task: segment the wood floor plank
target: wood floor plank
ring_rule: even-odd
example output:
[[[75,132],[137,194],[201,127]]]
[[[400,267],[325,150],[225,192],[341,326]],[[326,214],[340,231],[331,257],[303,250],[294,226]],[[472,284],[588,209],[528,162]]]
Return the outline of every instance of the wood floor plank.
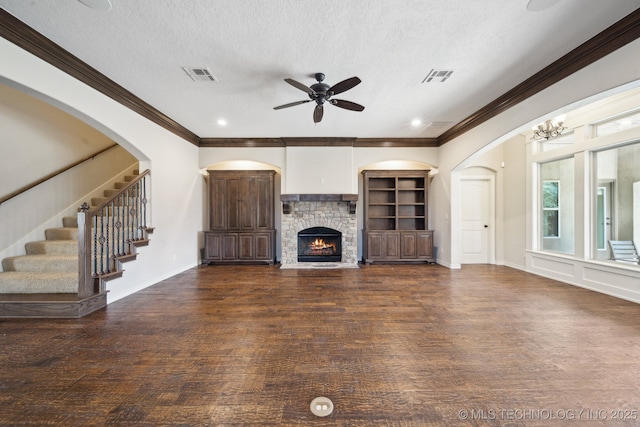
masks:
[[[500,266],[466,266],[461,270],[451,270],[435,265],[371,265],[356,269],[281,270],[274,266],[219,266],[196,267],[119,301],[84,318],[72,320],[0,319],[0,425],[136,425],[271,426],[275,425],[354,426],[552,426],[557,425],[640,426],[640,305]],[[319,395],[333,400],[335,411],[324,419],[310,413],[309,402]]]

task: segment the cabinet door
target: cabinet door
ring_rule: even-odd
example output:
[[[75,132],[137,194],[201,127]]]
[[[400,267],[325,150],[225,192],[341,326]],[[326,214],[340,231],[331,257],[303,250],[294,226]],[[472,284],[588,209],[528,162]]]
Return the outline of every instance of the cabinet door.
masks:
[[[204,252],[204,259],[208,261],[221,259],[221,235],[216,233],[205,233]]]
[[[237,178],[227,178],[226,192],[225,195],[227,220],[226,227],[227,230],[238,230],[240,227],[240,211],[241,201],[240,199],[241,179]]]
[[[383,233],[379,232],[366,232],[367,240],[367,246],[365,249],[365,259],[380,259],[384,257],[384,237]]]
[[[238,235],[235,233],[231,233],[227,234],[221,234],[221,258],[224,260],[232,260],[237,259]]]
[[[254,250],[256,260],[273,261],[273,242],[272,233],[257,233],[253,236],[255,236],[255,252]]]
[[[239,259],[244,260],[255,260],[255,253],[254,249],[255,245],[254,241],[254,237],[252,234],[248,234],[240,233],[238,236],[238,251]]]
[[[253,230],[255,227],[256,207],[257,203],[256,184],[255,178],[247,177],[239,180],[238,195],[238,217],[237,230]]]
[[[416,255],[418,258],[431,259],[433,258],[433,232],[429,230],[429,231],[416,232]]]
[[[274,228],[273,219],[273,213],[274,209],[273,202],[273,179],[271,175],[264,177],[257,177],[255,181],[256,196],[255,199],[255,209],[256,229],[261,230],[270,230]]]
[[[388,232],[383,234],[384,236],[384,246],[385,250],[384,259],[397,259],[401,258],[401,234],[398,232]]]
[[[401,244],[400,242],[401,250],[401,258],[410,259],[416,259],[416,254],[417,244],[416,233],[412,232],[413,233],[407,233],[405,232],[401,234]]]
[[[228,212],[227,203],[227,179],[217,179],[211,176],[210,187],[210,209],[209,213],[210,217],[210,230],[218,230],[222,231],[227,229],[227,210]]]

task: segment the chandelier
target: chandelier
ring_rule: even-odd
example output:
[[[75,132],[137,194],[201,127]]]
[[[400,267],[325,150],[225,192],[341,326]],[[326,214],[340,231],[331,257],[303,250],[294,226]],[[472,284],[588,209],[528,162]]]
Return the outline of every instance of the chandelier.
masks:
[[[563,121],[555,121],[550,119],[542,123],[533,128],[533,139],[538,140],[543,138],[547,140],[557,137],[567,128],[563,126]]]

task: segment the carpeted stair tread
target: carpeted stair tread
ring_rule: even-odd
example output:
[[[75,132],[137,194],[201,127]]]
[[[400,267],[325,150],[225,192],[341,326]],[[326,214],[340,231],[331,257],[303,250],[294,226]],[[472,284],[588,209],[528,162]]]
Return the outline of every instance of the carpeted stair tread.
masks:
[[[77,255],[27,255],[8,257],[2,260],[2,267],[5,272],[11,271],[22,272],[78,272],[78,259]]]
[[[78,240],[78,229],[74,227],[62,227],[60,228],[51,228],[45,230],[45,236],[46,240]]]
[[[62,219],[64,229],[65,228],[77,228],[78,226],[77,217],[63,217]]]
[[[17,293],[78,293],[78,272],[67,272],[63,273],[47,272],[15,272],[9,271],[0,273],[0,293],[8,294]]]
[[[70,255],[77,256],[78,252],[78,244],[77,240],[45,240],[41,241],[36,241],[25,243],[26,255]]]

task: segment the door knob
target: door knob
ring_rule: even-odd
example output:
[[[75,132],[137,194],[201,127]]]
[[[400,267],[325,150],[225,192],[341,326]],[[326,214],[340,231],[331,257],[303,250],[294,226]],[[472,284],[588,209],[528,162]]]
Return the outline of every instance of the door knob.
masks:
[[[484,225],[484,228],[488,228],[488,225]]]

